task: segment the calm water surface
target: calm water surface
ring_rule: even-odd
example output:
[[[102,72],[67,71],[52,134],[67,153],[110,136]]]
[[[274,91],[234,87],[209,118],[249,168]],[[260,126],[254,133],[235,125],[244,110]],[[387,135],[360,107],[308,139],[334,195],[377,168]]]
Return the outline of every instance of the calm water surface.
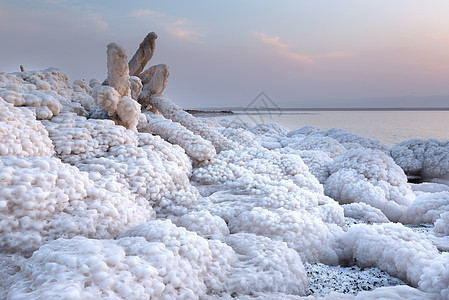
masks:
[[[263,122],[273,122],[278,123],[290,129],[295,129],[307,125],[312,125],[320,127],[322,129],[339,128],[343,128],[351,132],[377,139],[390,146],[414,138],[449,140],[449,111],[309,111],[305,112],[297,111],[290,111],[280,114],[271,114],[264,113],[247,115],[243,112],[238,112],[234,115],[227,117],[232,119],[239,118],[246,122],[260,123]],[[215,118],[224,118],[222,116]]]

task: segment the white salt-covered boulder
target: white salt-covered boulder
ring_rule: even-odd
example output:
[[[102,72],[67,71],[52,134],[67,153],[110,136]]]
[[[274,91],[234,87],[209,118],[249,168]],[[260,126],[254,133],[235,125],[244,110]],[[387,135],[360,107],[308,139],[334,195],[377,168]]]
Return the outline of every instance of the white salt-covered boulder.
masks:
[[[228,276],[232,265],[237,259],[237,258],[232,248],[216,240],[207,240],[197,235],[196,233],[188,231],[182,227],[178,227],[169,220],[164,221],[158,220],[154,220],[140,225],[127,231],[119,237],[119,239],[127,237],[142,237],[148,242],[160,242],[164,244],[166,248],[173,252],[175,256],[179,256],[184,260],[188,262],[191,267],[191,271],[183,276],[193,277],[193,280],[184,280],[188,278],[180,278],[180,284],[195,284],[195,286],[191,289],[200,295],[208,290],[217,292],[223,290],[223,283]]]
[[[438,178],[449,180],[449,141],[442,141],[434,139],[425,140],[421,139],[412,139],[395,145],[391,150],[391,155],[397,164],[403,168],[407,175],[415,175],[423,177],[427,179]]]
[[[199,183],[204,184],[222,183],[234,181],[246,175],[250,175],[261,174],[268,176],[272,180],[276,180],[289,179],[299,186],[314,192],[323,192],[322,187],[314,176],[309,172],[307,167],[298,155],[284,154],[258,147],[260,148],[248,148],[223,151],[216,155],[210,163],[204,164],[200,164],[200,168],[196,168],[193,173],[192,178]]]
[[[170,220],[178,226],[186,227],[185,228],[190,231],[195,232],[199,235],[205,238],[222,239],[229,235],[229,231],[228,227],[226,223],[221,217],[213,215],[208,211],[204,210],[198,211],[192,211],[186,214],[178,216],[169,216]]]
[[[26,109],[17,108],[0,98],[0,156],[7,156],[26,157],[30,156],[51,157],[54,153],[52,144],[47,132],[40,122],[37,121],[32,112]]]
[[[440,299],[446,299],[449,295],[449,255],[446,253],[441,254],[435,246],[428,240],[424,234],[418,234],[400,224],[390,223],[379,225],[367,225],[361,224],[352,226],[341,238],[341,246],[342,252],[341,259],[345,261],[356,262],[359,266],[366,267],[370,267],[375,266],[403,280],[425,292],[438,294]]]
[[[142,99],[147,103],[151,96],[155,94],[162,94],[166,87],[168,82],[169,72],[169,67],[164,64],[160,64],[151,67],[139,75],[143,85],[142,95]]]
[[[92,95],[95,100],[96,104],[103,109],[107,111],[108,115],[112,117],[114,116],[119,102],[121,97],[120,95],[113,87],[109,86],[96,85],[93,89]]]
[[[309,262],[321,262],[333,265],[337,264],[338,260],[337,254],[333,249],[335,241],[335,237],[329,230],[325,223],[318,217],[306,212],[305,210],[295,211],[288,210],[281,208],[272,211],[257,207],[248,212],[243,212],[233,224],[230,224],[232,232],[242,231],[268,237],[274,240],[286,242],[289,247],[295,249],[300,255],[302,260]]]
[[[119,182],[124,185],[135,194],[144,198],[148,201],[153,202],[159,201],[163,196],[167,197],[171,194],[179,190],[196,190],[189,184],[189,176],[192,167],[190,161],[181,148],[177,146],[173,146],[159,138],[148,134],[139,134],[139,146],[127,145],[121,145],[110,147],[103,157],[86,159],[77,163],[77,166],[82,170],[90,173],[96,172],[105,178],[110,178]]]
[[[71,239],[59,239],[43,246],[21,265],[21,271],[8,280],[13,283],[6,296],[11,299],[53,299],[57,298],[78,299],[97,299],[101,298],[118,299],[138,299],[154,297],[161,297],[170,293],[163,294],[166,286],[156,267],[149,262],[134,254],[128,254],[125,249],[112,240],[97,240],[78,237]],[[150,245],[146,243],[147,253],[151,253],[156,257],[166,257],[170,251],[156,245]]]
[[[64,112],[48,121],[47,120],[42,122],[48,132],[54,146],[56,154],[62,161],[69,163],[74,163],[85,159],[104,156],[110,147],[121,145],[137,145],[137,138],[134,132],[126,129],[121,126],[116,126],[112,120],[107,120],[87,119],[83,117],[75,115],[74,113]]]
[[[363,148],[381,151],[389,155],[390,148],[386,145],[382,143],[378,140],[368,137],[357,135],[359,134],[352,133],[344,129],[338,128],[331,128],[333,129],[325,130],[313,131],[310,136],[321,136],[330,137],[337,141],[342,145],[348,150],[352,149]]]
[[[83,235],[88,237],[105,238],[115,237],[128,228],[150,219],[154,217],[153,211],[146,201],[140,201],[120,184],[114,181],[103,181],[100,176],[93,174],[90,179],[87,173],[81,172],[75,167],[62,163],[59,159],[34,157],[24,158],[0,157],[0,164],[0,217],[1,226],[0,233],[0,247],[3,251],[28,253],[37,249],[46,242],[62,237],[72,237],[76,235]]]
[[[226,133],[226,137],[232,140],[237,138],[236,142],[243,143],[242,145],[247,145],[253,147],[260,145],[268,149],[277,149],[282,147],[281,141],[282,139],[288,131],[288,129],[276,123],[271,122],[255,123],[256,124],[243,122],[241,120],[235,121],[224,119],[219,121],[219,125],[220,125],[228,129],[241,130],[254,135],[256,139],[252,138],[258,143],[248,143],[248,141],[241,141],[241,138],[232,136],[233,132],[227,131],[223,131]],[[242,134],[240,131],[239,133],[241,136]]]
[[[381,210],[362,202],[353,202],[355,203],[346,204],[342,205],[344,212],[345,217],[348,217],[360,221],[367,223],[386,223],[390,222],[387,217],[383,214]]]
[[[3,94],[5,100],[16,106],[24,106],[32,110],[38,119],[49,119],[54,116],[58,115],[61,111],[74,112],[80,115],[86,115],[91,106],[94,102],[90,94],[90,87],[85,84],[82,80],[77,80],[72,84],[69,80],[66,74],[54,68],[38,71],[32,71],[13,73],[0,77],[0,98]]]
[[[393,160],[384,153],[378,150],[362,149],[354,149],[346,152],[334,160],[330,167],[331,174],[324,184],[325,194],[344,204],[355,202],[363,202],[381,210],[391,221],[398,221],[406,209],[416,197],[408,184],[406,176],[401,168],[395,164]]]
[[[296,134],[298,135],[293,135],[289,138],[286,137],[281,140],[281,143],[284,147],[288,147],[297,150],[304,150],[321,151],[327,154],[331,158],[337,157],[345,152],[346,150],[338,141],[332,138],[327,136],[302,135]]]
[[[449,212],[447,211],[445,213],[444,211],[436,221],[435,224],[433,231],[438,235],[449,236]]]
[[[426,193],[418,195],[415,201],[409,206],[400,219],[400,222],[404,224],[410,224],[417,225],[425,223],[433,224],[441,215],[449,210],[449,192],[439,192],[437,193]]]
[[[118,103],[116,113],[118,117],[118,123],[122,125],[128,129],[136,129],[139,119],[141,111],[141,107],[139,103],[133,99],[126,97],[122,97]]]
[[[230,272],[229,278],[226,282],[225,287],[227,293],[237,296],[246,295],[253,295],[258,293],[277,292],[295,295],[304,295],[308,285],[308,280],[307,275],[300,257],[297,252],[288,247],[286,243],[272,240],[269,238],[246,233],[239,233],[230,235],[226,239],[226,243],[232,247],[237,254],[239,259]]]

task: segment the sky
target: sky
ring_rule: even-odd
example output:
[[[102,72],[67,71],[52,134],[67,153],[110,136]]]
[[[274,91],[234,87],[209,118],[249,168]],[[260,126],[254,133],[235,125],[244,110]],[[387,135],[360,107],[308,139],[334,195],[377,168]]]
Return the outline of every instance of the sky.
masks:
[[[153,31],[157,33],[156,51],[148,66],[163,63],[170,67],[168,86],[164,93],[176,103],[186,108],[223,107],[247,107],[262,91],[279,107],[449,107],[449,1],[445,0],[298,0],[268,1],[261,0],[145,1],[95,0],[63,1],[47,0],[0,0],[0,71],[17,72],[22,64],[27,71],[55,67],[68,74],[71,80],[95,78],[102,81],[107,76],[106,59],[106,45],[114,41],[123,47],[130,59],[147,33]]]

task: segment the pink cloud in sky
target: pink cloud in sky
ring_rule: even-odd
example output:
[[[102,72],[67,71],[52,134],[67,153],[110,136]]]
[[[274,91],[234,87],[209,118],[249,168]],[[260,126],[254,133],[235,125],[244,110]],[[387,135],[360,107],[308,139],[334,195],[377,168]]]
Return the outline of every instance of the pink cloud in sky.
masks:
[[[280,41],[280,36],[273,37],[261,32],[253,32],[254,35],[259,38],[261,42],[269,45],[276,49],[279,55],[283,56],[291,60],[303,63],[313,64],[316,61],[312,57],[304,55],[300,53],[294,52],[290,50],[288,45]]]
[[[291,60],[298,62],[312,64],[316,63],[316,58],[326,58],[349,57],[357,55],[355,52],[341,51],[336,51],[319,54],[308,55],[296,52],[290,50],[290,46],[286,44],[281,42],[279,36],[271,36],[267,34],[260,32],[253,32],[254,36],[258,37],[261,42],[271,46],[277,50],[278,54]]]
[[[202,44],[204,42],[200,39],[205,35],[194,29],[191,21],[185,18],[180,18],[162,13],[155,11],[147,9],[140,9],[128,13],[128,16],[146,21],[151,20],[148,16],[151,16],[155,24],[157,24],[165,31],[169,34],[175,37],[184,39],[189,40],[196,43]]]

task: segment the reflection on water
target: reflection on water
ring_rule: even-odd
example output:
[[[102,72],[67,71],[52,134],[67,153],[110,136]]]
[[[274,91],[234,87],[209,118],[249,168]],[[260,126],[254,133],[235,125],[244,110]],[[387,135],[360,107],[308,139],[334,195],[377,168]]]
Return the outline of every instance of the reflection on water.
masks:
[[[280,114],[275,114],[259,113],[248,115],[244,113],[239,113],[225,117],[232,119],[240,119],[246,122],[273,122],[278,123],[290,129],[295,129],[307,125],[319,126],[322,129],[339,128],[343,128],[351,132],[378,139],[387,145],[392,146],[402,141],[414,138],[449,140],[449,111],[306,111],[290,111]]]

